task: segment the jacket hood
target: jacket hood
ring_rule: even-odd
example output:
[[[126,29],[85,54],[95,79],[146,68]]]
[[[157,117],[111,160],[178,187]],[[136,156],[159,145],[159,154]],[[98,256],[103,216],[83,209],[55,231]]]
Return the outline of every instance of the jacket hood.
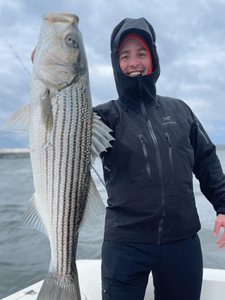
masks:
[[[110,49],[111,47],[111,58],[115,81],[118,94],[123,103],[131,102],[135,103],[139,99],[141,94],[143,99],[147,101],[156,99],[156,89],[155,85],[158,78],[160,74],[160,69],[158,56],[155,43],[156,41],[156,37],[155,32],[151,24],[144,18],[133,19],[131,18],[126,18],[119,23],[114,29],[111,36]],[[135,77],[130,77],[123,73],[121,69],[119,64],[118,53],[120,43],[123,37],[130,33],[137,33],[141,35],[145,40],[149,46],[152,58],[153,68],[152,73],[148,75],[143,76],[139,75]]]

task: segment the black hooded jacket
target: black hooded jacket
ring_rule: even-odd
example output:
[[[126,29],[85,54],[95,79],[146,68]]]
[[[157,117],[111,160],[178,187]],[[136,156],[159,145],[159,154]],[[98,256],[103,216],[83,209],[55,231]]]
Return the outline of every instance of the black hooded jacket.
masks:
[[[103,121],[112,129],[115,140],[112,144],[113,148],[104,153],[102,157],[103,167],[108,196],[108,205],[106,215],[104,240],[157,244],[161,244],[185,238],[194,234],[201,228],[196,208],[193,190],[192,172],[200,182],[201,191],[212,204],[217,213],[225,213],[225,177],[222,171],[221,166],[216,154],[216,150],[205,131],[191,110],[182,100],[156,95],[155,85],[160,73],[159,61],[155,44],[156,39],[154,29],[144,18],[136,19],[127,18],[117,25],[111,35],[111,57],[115,80],[119,98],[98,106],[93,109],[101,116]],[[117,53],[121,39],[130,32],[136,32],[143,36],[149,46],[153,62],[153,70],[151,74],[143,76],[129,77],[122,72],[120,67]]]

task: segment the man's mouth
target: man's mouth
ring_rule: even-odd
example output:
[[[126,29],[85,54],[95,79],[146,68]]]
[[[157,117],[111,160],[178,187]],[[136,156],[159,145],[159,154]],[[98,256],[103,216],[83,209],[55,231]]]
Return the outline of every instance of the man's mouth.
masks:
[[[138,75],[143,73],[139,71],[134,71],[136,72],[132,72],[128,73],[128,76],[133,77],[137,76]]]

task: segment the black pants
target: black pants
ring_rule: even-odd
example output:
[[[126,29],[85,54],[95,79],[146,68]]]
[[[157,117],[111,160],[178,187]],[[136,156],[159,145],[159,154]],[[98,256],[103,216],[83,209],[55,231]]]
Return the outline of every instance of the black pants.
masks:
[[[156,245],[132,243],[126,243],[110,241],[104,241],[102,248],[102,300],[143,300],[144,297],[150,271],[152,271],[154,288],[155,288],[155,300],[199,300],[201,291],[203,269],[201,248],[198,236],[196,235],[185,239],[160,246]]]

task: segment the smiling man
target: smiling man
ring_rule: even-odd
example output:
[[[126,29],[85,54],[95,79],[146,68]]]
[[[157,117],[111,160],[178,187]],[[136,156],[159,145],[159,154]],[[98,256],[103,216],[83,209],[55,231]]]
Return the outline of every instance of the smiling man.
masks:
[[[192,180],[193,173],[200,182],[201,190],[205,196],[212,204],[218,216],[215,224],[214,235],[218,234],[221,227],[225,227],[225,177],[216,153],[216,149],[202,126],[190,108],[181,100],[169,97],[157,95],[155,85],[160,74],[160,69],[156,46],[156,38],[154,30],[150,23],[143,18],[137,19],[127,18],[120,22],[113,31],[111,37],[111,56],[118,98],[93,108],[113,131],[114,138],[113,147],[103,153],[102,158],[104,174],[108,196],[108,205],[106,213],[104,239],[102,250],[102,294],[103,300],[143,300],[148,279],[148,275],[152,271],[156,300],[200,300],[203,267],[200,242],[197,233],[201,227],[195,203]],[[217,243],[221,248],[225,246],[225,231]]]
[[[133,77],[139,75],[139,74],[146,75],[151,73],[152,71],[152,63],[151,54],[148,46],[145,41],[140,35],[136,34],[132,33],[134,34],[128,34],[121,42],[118,52],[120,66],[122,71],[129,76]]]

